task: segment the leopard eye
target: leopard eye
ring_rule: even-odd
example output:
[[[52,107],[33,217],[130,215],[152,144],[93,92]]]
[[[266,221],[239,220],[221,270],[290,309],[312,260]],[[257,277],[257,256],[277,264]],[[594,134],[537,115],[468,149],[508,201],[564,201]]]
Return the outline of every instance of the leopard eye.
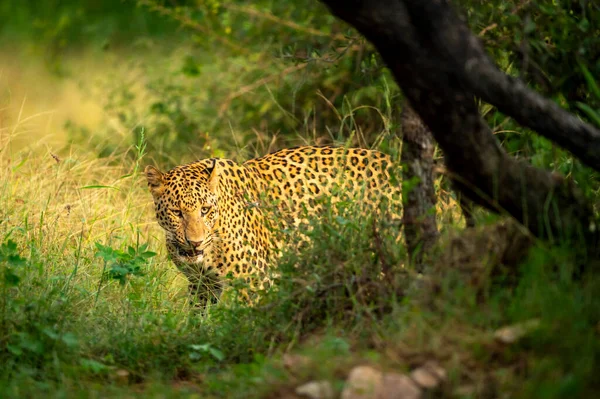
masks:
[[[209,210],[210,212],[210,207],[208,206],[204,206],[202,207],[201,208],[201,214],[204,215],[208,214]]]
[[[171,212],[177,217],[182,217],[183,215],[182,211],[179,209],[172,209]]]

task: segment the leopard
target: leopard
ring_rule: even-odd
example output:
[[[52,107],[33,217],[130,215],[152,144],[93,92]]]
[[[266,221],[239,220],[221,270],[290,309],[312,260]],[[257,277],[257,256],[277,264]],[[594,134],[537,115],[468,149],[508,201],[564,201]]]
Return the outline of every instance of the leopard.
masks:
[[[145,166],[144,172],[154,204],[156,220],[164,232],[168,255],[178,269],[187,277],[190,295],[197,303],[216,302],[231,279],[240,279],[256,289],[270,289],[274,260],[286,244],[286,237],[279,233],[284,229],[301,230],[337,203],[348,200],[359,205],[365,214],[380,214],[383,202],[394,208],[387,215],[400,221],[401,205],[401,187],[395,173],[397,167],[392,156],[377,150],[339,146],[315,146],[307,145],[284,149],[240,163],[224,158],[209,158],[178,166],[164,173],[152,165]]]

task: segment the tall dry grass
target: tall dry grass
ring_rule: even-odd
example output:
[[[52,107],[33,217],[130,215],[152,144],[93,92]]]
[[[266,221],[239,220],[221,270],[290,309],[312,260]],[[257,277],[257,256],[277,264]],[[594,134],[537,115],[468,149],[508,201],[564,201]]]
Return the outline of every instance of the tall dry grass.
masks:
[[[81,293],[79,309],[84,312],[97,304],[96,296],[101,295],[105,301],[119,301],[126,296],[128,290],[110,289],[116,283],[102,280],[103,262],[95,256],[97,242],[120,250],[129,245],[148,243],[150,248],[158,253],[147,272],[154,276],[156,288],[162,290],[169,300],[180,295],[184,282],[165,257],[162,232],[155,221],[152,201],[143,178],[139,173],[143,155],[134,146],[107,158],[99,158],[94,154],[73,144],[56,153],[42,141],[37,143],[29,123],[37,116],[19,115],[12,125],[0,126],[0,238],[4,241],[10,239],[18,243],[22,255],[37,258],[49,280],[59,276],[69,276],[69,283]],[[25,140],[32,137],[27,146],[15,150],[14,139]],[[131,153],[138,154],[133,159]]]

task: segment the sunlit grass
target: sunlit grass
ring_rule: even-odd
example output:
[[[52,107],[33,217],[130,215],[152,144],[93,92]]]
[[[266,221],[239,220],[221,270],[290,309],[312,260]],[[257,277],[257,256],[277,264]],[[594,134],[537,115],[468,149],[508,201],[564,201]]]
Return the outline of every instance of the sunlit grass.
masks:
[[[139,173],[139,160],[134,160],[131,154],[136,152],[136,148],[125,148],[120,155],[99,159],[87,149],[79,149],[74,145],[56,153],[50,150],[43,144],[29,143],[28,148],[18,151],[11,149],[11,141],[14,137],[30,135],[25,127],[27,118],[23,122],[18,119],[16,127],[6,126],[1,128],[0,177],[2,188],[0,195],[0,236],[5,240],[9,238],[17,242],[24,253],[28,253],[40,261],[50,276],[69,276],[69,284],[77,287],[82,294],[77,305],[78,311],[84,313],[93,309],[99,295],[108,302],[123,300],[127,290],[110,290],[111,284],[100,284],[103,265],[100,260],[94,257],[96,242],[119,248],[129,245],[146,243],[159,254],[152,263],[149,272],[155,275],[156,283],[170,300],[179,294],[181,282],[178,276],[168,264],[163,253],[162,234],[155,222],[151,198],[146,191],[146,185]]]

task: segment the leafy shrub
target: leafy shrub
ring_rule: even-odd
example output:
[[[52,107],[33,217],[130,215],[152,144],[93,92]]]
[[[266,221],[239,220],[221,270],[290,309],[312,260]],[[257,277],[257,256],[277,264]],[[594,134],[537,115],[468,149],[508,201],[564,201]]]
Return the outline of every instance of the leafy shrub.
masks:
[[[333,205],[325,200],[326,210],[319,220],[313,219],[309,224],[282,232],[285,247],[271,276],[275,286],[261,294],[260,299],[249,309],[234,300],[227,311],[211,314],[210,318],[217,318],[220,326],[231,325],[228,314],[232,311],[233,319],[252,320],[250,330],[243,328],[251,335],[244,338],[254,342],[253,350],[259,350],[257,343],[262,341],[251,336],[264,333],[276,342],[295,340],[332,324],[351,327],[358,319],[377,319],[390,312],[396,303],[401,301],[410,280],[404,250],[396,244],[400,234],[399,225],[384,218],[366,217],[354,203],[343,201]],[[245,315],[240,319],[238,311]]]
[[[149,244],[143,244],[136,248],[128,246],[127,251],[116,250],[111,247],[96,243],[97,252],[95,256],[104,259],[105,269],[105,273],[107,277],[119,281],[120,285],[125,285],[129,276],[140,276],[144,274],[143,268],[147,265],[149,259],[157,255],[156,253],[147,250]]]

